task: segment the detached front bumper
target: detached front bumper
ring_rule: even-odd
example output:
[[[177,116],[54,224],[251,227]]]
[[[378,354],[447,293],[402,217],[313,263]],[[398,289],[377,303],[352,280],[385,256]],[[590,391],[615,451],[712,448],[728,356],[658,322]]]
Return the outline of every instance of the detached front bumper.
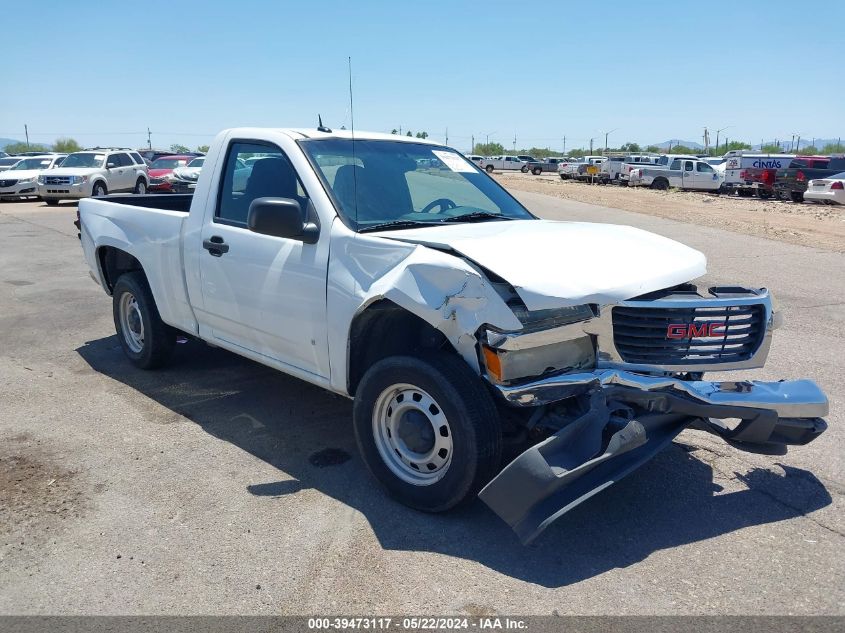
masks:
[[[551,522],[647,462],[685,428],[693,427],[714,433],[742,451],[784,453],[786,445],[805,445],[823,433],[827,426],[822,417],[828,413],[828,399],[812,380],[772,382],[747,381],[735,382],[688,381],[677,378],[644,375],[616,368],[592,372],[563,374],[517,386],[496,386],[503,398],[512,405],[538,407],[580,394],[590,393],[590,410],[550,437],[522,453],[479,493],[480,498],[515,530],[525,544],[538,536]],[[723,420],[740,420],[736,425]]]

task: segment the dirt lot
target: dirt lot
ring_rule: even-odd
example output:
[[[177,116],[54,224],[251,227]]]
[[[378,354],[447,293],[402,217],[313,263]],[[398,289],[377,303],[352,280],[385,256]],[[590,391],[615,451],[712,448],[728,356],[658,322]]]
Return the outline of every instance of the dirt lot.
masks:
[[[839,252],[845,251],[845,207],[732,197],[676,190],[658,191],[642,188],[625,188],[613,185],[603,186],[563,180],[553,175],[508,174],[502,173],[495,176],[501,183],[511,189],[545,194],[560,198],[599,205],[762,237]]]

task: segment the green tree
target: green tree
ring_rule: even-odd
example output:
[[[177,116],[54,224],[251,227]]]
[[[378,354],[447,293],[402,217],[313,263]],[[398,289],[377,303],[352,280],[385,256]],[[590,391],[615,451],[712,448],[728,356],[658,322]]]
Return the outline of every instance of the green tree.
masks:
[[[783,148],[779,145],[775,143],[768,143],[761,146],[760,151],[764,153],[772,153],[777,154],[783,152]]]
[[[845,144],[839,143],[829,143],[824,146],[821,150],[821,154],[828,154],[841,153],[845,152]]]
[[[659,153],[662,151],[661,150],[658,146],[654,145],[650,145],[645,148],[645,152],[652,153]]]
[[[425,139],[429,136],[426,131],[424,131],[416,133],[416,138]]]
[[[76,140],[71,138],[62,137],[56,140],[53,146],[54,151],[64,153],[71,153],[80,151],[82,148]]]
[[[197,152],[203,153],[207,153],[209,150],[210,145],[201,145],[197,147]]]
[[[396,135],[399,133],[397,129],[395,128],[391,130],[391,134]]]
[[[188,147],[180,144],[172,144],[169,150],[175,154],[182,154],[190,151]]]
[[[796,153],[800,155],[815,155],[819,154],[819,150],[813,145],[809,145],[801,148]]]
[[[633,153],[638,153],[642,151],[640,146],[636,143],[632,142],[627,142],[621,146],[620,151],[624,152]]]
[[[672,154],[694,154],[697,152],[694,149],[683,145],[673,145],[670,150]]]
[[[411,137],[413,137],[413,133],[409,130],[406,135],[406,136]]]
[[[49,152],[50,148],[42,144],[31,143],[28,145],[24,142],[17,142],[7,145],[4,149],[4,151],[10,154],[16,154],[24,152],[32,152],[36,151],[41,152]]]
[[[474,149],[474,153],[486,156],[492,156],[504,154],[505,150],[503,146],[499,143],[494,142],[490,143],[477,143]]]

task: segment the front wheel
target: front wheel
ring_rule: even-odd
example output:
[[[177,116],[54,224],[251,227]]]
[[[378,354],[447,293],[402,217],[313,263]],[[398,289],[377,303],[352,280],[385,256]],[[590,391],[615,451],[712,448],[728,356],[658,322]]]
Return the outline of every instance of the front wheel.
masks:
[[[492,174],[494,170],[494,167],[491,165],[487,165],[485,168],[485,169],[488,174]]]
[[[521,172],[524,173],[528,173],[529,169],[527,166],[523,166],[522,168],[521,166]]]
[[[104,183],[100,182],[96,182],[93,186],[92,191],[92,197],[101,197],[107,195],[107,189]]]
[[[147,193],[147,186],[146,182],[143,178],[139,178],[137,181],[134,189],[134,193],[139,195],[143,195]]]
[[[176,331],[161,320],[160,316],[146,278],[142,272],[134,271],[120,276],[113,289],[113,316],[118,337],[125,353],[132,363],[143,369],[152,369],[165,365],[170,358],[176,343]]]
[[[791,200],[796,203],[802,203],[804,199],[803,194],[802,192],[798,191],[790,191],[789,195]]]
[[[357,442],[364,462],[374,477],[385,487],[389,494],[405,505],[428,512],[445,511],[473,497],[496,473],[500,465],[502,446],[501,428],[492,398],[481,381],[460,357],[441,352],[421,357],[394,356],[379,361],[366,372],[357,390],[353,411],[353,420]]]
[[[541,175],[542,171],[542,169],[540,168],[534,168],[532,171],[533,175]]]
[[[48,199],[50,198],[44,199],[44,201],[48,206],[58,206],[60,201],[59,199]]]

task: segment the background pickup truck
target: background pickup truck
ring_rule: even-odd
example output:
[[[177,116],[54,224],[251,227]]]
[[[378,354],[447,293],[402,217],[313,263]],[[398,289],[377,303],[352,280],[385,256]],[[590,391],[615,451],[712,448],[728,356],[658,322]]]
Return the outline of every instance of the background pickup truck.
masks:
[[[767,199],[773,196],[777,170],[788,168],[795,155],[783,154],[764,154],[748,152],[731,154],[726,158],[725,167],[725,179],[723,185],[723,192],[731,194],[735,193],[745,198],[755,194],[762,199]]]
[[[570,159],[559,157],[550,157],[541,161],[537,160],[538,161],[529,162],[527,166],[530,172],[534,175],[539,175],[545,172],[558,173],[559,164],[569,162]]]
[[[673,187],[682,189],[716,191],[720,190],[723,180],[723,176],[707,163],[701,160],[681,159],[676,159],[667,167],[657,165],[637,168],[630,171],[629,186],[647,186],[653,189],[663,190]]]
[[[528,163],[515,156],[504,155],[485,159],[482,164],[483,169],[490,173],[494,170],[519,170],[526,174],[529,170]]]
[[[599,177],[601,182],[605,184],[612,182],[616,182],[620,184],[626,184],[630,174],[630,170],[639,166],[656,164],[659,157],[655,156],[648,156],[632,155],[630,156],[614,156],[608,157],[606,161],[601,164]],[[626,166],[629,167],[626,171]]]
[[[827,178],[845,170],[845,157],[799,156],[792,160],[789,167],[777,170],[775,177],[774,189],[778,197],[796,202],[802,202],[810,180]]]
[[[760,368],[764,363],[778,319],[767,290],[734,286],[697,289],[690,281],[706,272],[704,255],[675,241],[631,227],[539,220],[477,166],[450,148],[418,139],[341,131],[240,128],[218,134],[205,161],[194,194],[120,196],[83,200],[79,206],[81,245],[93,278],[111,298],[117,336],[129,361],[147,370],[167,364],[178,334],[210,343],[353,399],[352,422],[363,463],[394,498],[414,508],[438,513],[479,496],[527,543],[552,521],[646,462],[687,427],[703,428],[742,450],[782,453],[787,444],[806,444],[824,431],[828,400],[811,380],[706,382],[702,372]],[[502,468],[505,438],[514,459]]]

